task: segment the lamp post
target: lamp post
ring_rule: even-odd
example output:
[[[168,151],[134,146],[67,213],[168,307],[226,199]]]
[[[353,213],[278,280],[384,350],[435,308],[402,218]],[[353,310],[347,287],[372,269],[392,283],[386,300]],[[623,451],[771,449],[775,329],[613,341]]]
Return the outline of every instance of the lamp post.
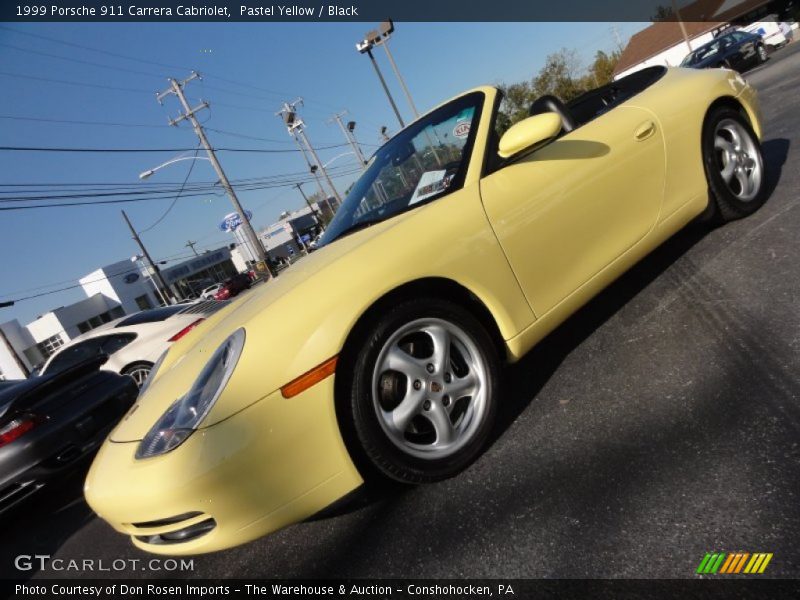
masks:
[[[399,71],[389,47],[388,42],[394,30],[393,21],[390,19],[379,24],[379,35],[374,44],[383,46],[396,77],[400,83],[409,104],[411,108],[415,118],[420,117],[410,93],[402,76]]]
[[[180,161],[187,160],[205,160],[210,162],[210,158],[199,156],[185,156],[181,157],[178,157],[165,162],[151,169],[146,170],[139,174],[139,178],[142,180],[146,179],[153,175],[157,171],[165,167]]]
[[[196,156],[179,156],[150,169],[144,171],[139,174],[139,179],[144,180],[150,177],[158,171],[172,164],[186,160],[204,160],[212,163],[214,167],[214,162],[210,157]],[[252,247],[253,243],[249,235],[245,235],[244,239],[250,251],[251,256],[257,261],[261,260],[261,255],[258,251],[258,247]],[[244,211],[239,213],[244,218],[243,225],[252,231],[252,227],[246,217]],[[267,261],[265,260],[266,269],[269,274],[272,274]],[[256,242],[258,243],[257,235],[253,232]]]
[[[144,255],[136,254],[131,257],[131,262],[138,265],[140,269],[144,270],[147,278],[155,289],[156,292],[162,303],[166,306],[170,304],[164,296],[158,285],[154,281],[148,268],[143,264]]]
[[[405,126],[404,122],[397,106],[395,103],[384,78],[371,51],[375,44],[376,39],[379,40],[380,36],[376,30],[368,33],[366,38],[356,44],[356,49],[362,54],[367,54],[372,64],[394,112],[400,124],[401,128]]]

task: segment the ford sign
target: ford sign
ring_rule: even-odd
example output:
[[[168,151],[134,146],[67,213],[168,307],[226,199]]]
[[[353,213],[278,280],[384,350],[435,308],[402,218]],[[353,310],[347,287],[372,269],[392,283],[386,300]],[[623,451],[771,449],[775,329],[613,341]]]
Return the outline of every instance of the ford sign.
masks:
[[[132,273],[128,273],[124,278],[124,282],[128,284],[132,284],[138,280],[140,276],[139,273],[133,272]]]
[[[235,212],[227,214],[219,225],[219,229],[224,232],[234,232],[242,223],[240,215]],[[252,220],[252,212],[248,210],[244,210],[248,221]]]

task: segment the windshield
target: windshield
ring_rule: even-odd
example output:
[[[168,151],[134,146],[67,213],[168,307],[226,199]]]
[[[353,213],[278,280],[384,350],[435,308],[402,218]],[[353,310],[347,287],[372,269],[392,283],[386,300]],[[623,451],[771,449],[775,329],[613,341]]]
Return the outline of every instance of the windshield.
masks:
[[[43,373],[48,374],[59,372],[76,365],[100,354],[111,355],[131,342],[136,338],[136,334],[128,333],[91,338],[68,346],[53,357]]]
[[[474,140],[476,125],[484,97],[484,93],[476,92],[457,99],[438,109],[400,132],[376,152],[366,171],[353,186],[317,245],[323,246],[350,232],[390,218],[404,211],[447,194],[461,187]]]
[[[697,49],[691,53],[682,61],[681,66],[693,65],[703,61],[705,59],[718,53],[724,48],[730,45],[731,40],[728,36],[724,38],[719,38]]]

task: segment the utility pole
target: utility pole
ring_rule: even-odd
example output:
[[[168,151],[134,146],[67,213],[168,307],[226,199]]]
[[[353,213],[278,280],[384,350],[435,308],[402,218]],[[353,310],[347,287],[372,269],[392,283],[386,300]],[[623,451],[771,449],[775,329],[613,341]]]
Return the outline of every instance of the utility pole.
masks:
[[[166,290],[168,299],[173,300],[170,288],[167,285],[157,265],[153,261],[150,255],[132,224],[124,209],[121,213],[131,232],[133,238],[136,242],[147,261],[147,266],[153,271],[158,283],[156,287],[159,294],[163,297],[161,290],[162,289]]]
[[[282,109],[275,115],[282,118],[287,127],[288,133],[293,136],[297,136],[302,143],[311,155],[317,167],[322,173],[339,205],[341,205],[342,200],[327,171],[307,137],[305,130],[304,122],[298,116],[296,110],[297,105],[303,106],[303,101],[301,97],[290,103],[284,103]]]
[[[348,113],[344,110],[334,115],[328,122],[332,122],[335,120],[338,124],[351,147],[355,155],[361,166],[362,170],[366,170],[367,161],[357,141],[353,132],[356,124],[354,121],[349,121],[346,126],[341,118]]]
[[[678,22],[686,45],[689,52],[692,52],[692,49],[687,31],[681,15],[679,10],[677,4],[676,0],[672,0],[672,4],[675,15]]]
[[[259,264],[259,270],[265,270],[271,277],[266,251],[255,233],[237,196],[218,161],[201,125],[195,116],[197,112],[209,107],[209,103],[204,101],[192,110],[189,105],[182,90],[188,82],[200,77],[195,71],[190,76],[180,82],[173,78],[169,78],[170,88],[156,95],[157,101],[161,104],[164,97],[173,94],[178,98],[185,112],[181,113],[178,118],[170,120],[170,125],[175,126],[183,120],[188,120],[191,124],[200,141],[206,150],[208,157],[223,187],[229,196],[236,211],[239,215],[246,238]]]
[[[314,208],[309,199],[306,195],[302,188],[302,183],[296,183],[294,187],[296,187],[302,196],[305,202],[309,208],[313,217],[316,221],[318,225],[322,226],[322,221],[319,214]]]
[[[190,247],[195,256],[199,256],[198,252],[196,251],[194,247],[197,243],[197,242],[190,240],[189,239],[185,245],[185,247]]]
[[[621,37],[618,29],[616,26],[612,26],[611,29],[615,39],[617,48],[620,51],[624,50]]]
[[[313,165],[306,152],[306,150],[296,135],[292,134],[292,137],[300,150],[306,163],[310,171],[313,176],[323,198],[327,199],[328,195],[321,181],[315,165]]]

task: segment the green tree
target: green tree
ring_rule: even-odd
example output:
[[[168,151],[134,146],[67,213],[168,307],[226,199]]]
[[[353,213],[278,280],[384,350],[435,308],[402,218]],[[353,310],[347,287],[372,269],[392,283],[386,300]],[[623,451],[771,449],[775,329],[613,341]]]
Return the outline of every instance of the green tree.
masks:
[[[615,68],[621,56],[620,49],[610,52],[598,51],[588,69],[582,69],[576,50],[563,49],[546,57],[545,64],[531,80],[510,84],[502,84],[498,86],[504,95],[497,121],[497,131],[500,135],[512,125],[527,117],[531,105],[536,98],[548,94],[554,95],[563,101],[568,102],[586,91],[606,84],[612,81]]]
[[[501,111],[504,117],[504,121],[508,123],[505,128],[527,117],[530,106],[537,96],[532,89],[531,83],[527,81],[520,82],[508,85],[502,84],[499,87],[503,94],[503,100],[501,106]]]
[[[563,48],[559,51],[547,56],[545,64],[532,81],[532,87],[536,97],[548,94],[554,95],[566,102],[583,92],[584,88],[581,76],[580,62],[576,51]]]
[[[654,14],[651,17],[651,21],[655,22],[675,20],[674,12],[672,7],[670,6],[659,5],[656,9]]]
[[[588,76],[593,87],[605,85],[613,80],[614,70],[621,56],[621,52],[616,50],[608,54],[603,51],[598,51],[592,64],[588,70]]]

